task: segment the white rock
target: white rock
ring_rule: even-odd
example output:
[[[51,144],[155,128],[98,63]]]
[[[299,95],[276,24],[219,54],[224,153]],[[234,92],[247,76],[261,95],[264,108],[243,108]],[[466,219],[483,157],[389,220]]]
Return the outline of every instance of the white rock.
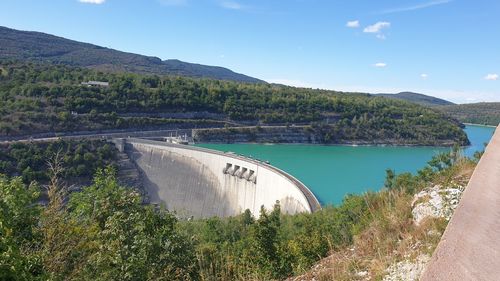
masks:
[[[419,225],[424,219],[429,217],[438,218],[442,217],[448,220],[451,218],[454,210],[457,206],[461,197],[463,188],[459,186],[455,186],[458,188],[451,188],[443,189],[438,185],[420,192],[414,196],[412,203],[413,208],[412,213],[416,225]],[[430,198],[422,203],[414,204],[418,201],[423,198]]]
[[[390,266],[387,270],[388,274],[384,277],[383,281],[414,281],[418,280],[425,266],[430,259],[429,255],[419,255],[415,261],[411,262],[407,260],[395,263]]]
[[[357,272],[356,275],[358,277],[366,277],[368,275],[368,271],[359,271],[361,272]]]

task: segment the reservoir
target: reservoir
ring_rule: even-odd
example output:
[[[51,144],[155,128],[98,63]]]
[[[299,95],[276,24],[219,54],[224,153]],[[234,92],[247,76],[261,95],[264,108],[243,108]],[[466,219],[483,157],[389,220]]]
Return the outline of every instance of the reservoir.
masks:
[[[383,146],[303,145],[293,144],[197,144],[197,146],[223,151],[231,151],[235,153],[269,162],[273,165],[289,173],[297,178],[310,188],[322,205],[335,204],[340,203],[346,194],[358,194],[368,191],[376,191],[383,187],[386,169],[393,169],[398,173],[409,172],[414,173],[425,166],[428,161],[436,154],[450,151],[450,148],[436,147],[405,147]],[[463,153],[471,158],[475,151],[480,151],[484,149],[484,144],[489,142],[496,128],[473,125],[467,125],[465,130],[471,142],[470,146],[464,148]]]

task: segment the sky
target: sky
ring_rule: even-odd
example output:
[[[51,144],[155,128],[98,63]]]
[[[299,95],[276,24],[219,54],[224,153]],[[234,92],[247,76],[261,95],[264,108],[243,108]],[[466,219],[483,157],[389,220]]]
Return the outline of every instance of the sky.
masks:
[[[412,91],[431,95],[459,103],[490,101],[500,101],[500,0],[191,0],[0,0],[0,25],[17,29],[43,32],[124,51],[190,62],[227,67],[234,71],[272,82],[304,87],[375,93],[393,93],[401,91]]]

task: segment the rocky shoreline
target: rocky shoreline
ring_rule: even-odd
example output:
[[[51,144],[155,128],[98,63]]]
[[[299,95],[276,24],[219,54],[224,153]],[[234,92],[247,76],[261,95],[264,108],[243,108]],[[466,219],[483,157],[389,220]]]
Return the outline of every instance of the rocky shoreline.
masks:
[[[334,145],[341,145],[366,146],[370,145],[393,146],[438,146],[449,147],[457,144],[464,145],[469,144],[450,139],[438,139],[426,138],[428,139],[386,137],[369,134],[352,134],[348,135],[343,131],[333,131],[324,130],[324,127],[318,129],[313,126],[267,126],[263,127],[256,126],[252,127],[213,128],[205,129],[194,129],[192,133],[193,141],[199,143],[269,143],[273,144],[277,143],[286,144],[311,144]]]

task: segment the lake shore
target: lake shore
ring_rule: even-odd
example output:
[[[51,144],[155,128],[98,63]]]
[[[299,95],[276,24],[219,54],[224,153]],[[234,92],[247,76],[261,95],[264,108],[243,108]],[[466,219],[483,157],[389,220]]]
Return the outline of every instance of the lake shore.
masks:
[[[239,143],[243,144],[248,143],[259,143],[264,144],[268,143],[295,144],[336,145],[361,146],[423,146],[436,147],[434,146],[451,147],[457,144],[462,146],[471,144],[465,134],[461,135],[460,132],[449,135],[445,138],[444,134],[432,133],[425,130],[406,134],[401,134],[391,131],[383,131],[355,129],[338,125],[312,126],[257,126],[222,128],[196,129],[192,130],[192,138],[195,143],[207,143],[222,144]]]
[[[497,128],[497,126],[489,125],[482,124],[468,123],[463,123],[464,125],[471,126],[477,126],[484,127]]]

